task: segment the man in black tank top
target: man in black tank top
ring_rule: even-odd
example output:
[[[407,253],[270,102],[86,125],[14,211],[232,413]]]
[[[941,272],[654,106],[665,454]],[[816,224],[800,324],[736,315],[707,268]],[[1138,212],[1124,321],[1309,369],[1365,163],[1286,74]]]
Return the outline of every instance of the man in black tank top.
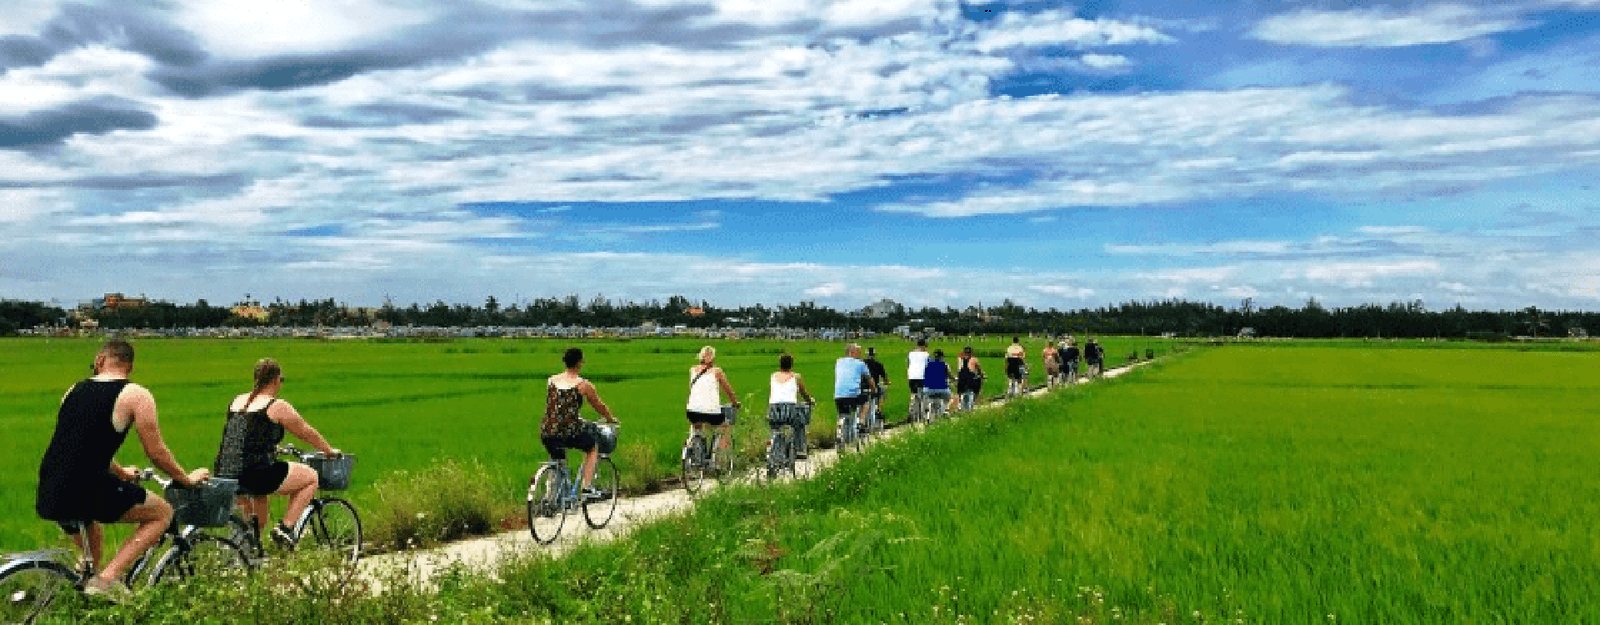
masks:
[[[210,477],[206,468],[186,474],[161,439],[155,403],[148,390],[127,380],[133,366],[133,348],[125,342],[111,341],[97,354],[93,369],[96,375],[73,386],[63,398],[52,438],[41,462],[35,510],[44,519],[58,521],[99,572],[87,582],[85,592],[115,596],[128,592],[117,579],[139,554],[157,542],[173,516],[173,509],[164,499],[130,482],[135,472],[118,464],[113,457],[131,430],[135,431],[149,459],[180,486],[189,487]],[[96,523],[135,523],[139,526],[105,567],[101,568],[103,534]]]

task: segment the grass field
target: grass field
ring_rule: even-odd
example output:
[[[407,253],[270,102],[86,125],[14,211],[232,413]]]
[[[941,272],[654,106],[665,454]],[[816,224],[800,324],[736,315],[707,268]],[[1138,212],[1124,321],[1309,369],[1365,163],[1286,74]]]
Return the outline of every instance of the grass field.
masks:
[[[637,488],[675,473],[686,424],[683,414],[689,369],[701,344],[713,344],[747,410],[739,430],[746,453],[756,454],[764,440],[767,378],[784,350],[796,355],[797,368],[823,401],[812,435],[831,438],[831,364],[842,352],[842,343],[671,339],[566,341],[492,339],[421,342],[282,340],[164,340],[139,340],[134,380],[150,388],[157,398],[167,441],[185,467],[210,466],[219,442],[224,408],[235,393],[248,392],[253,362],[268,355],[285,366],[285,396],[337,446],[359,456],[355,487],[348,494],[366,511],[378,504],[372,484],[425,470],[446,459],[460,461],[488,486],[489,497],[504,503],[503,515],[514,514],[527,476],[545,457],[535,429],[544,404],[543,379],[561,370],[560,353],[572,343],[586,348],[586,374],[625,425],[618,457],[626,482]],[[32,515],[38,461],[50,436],[61,394],[85,374],[99,343],[86,340],[0,339],[0,425],[8,435],[8,452],[0,462],[0,550],[11,551],[60,544],[59,530]],[[897,338],[865,342],[878,348],[894,382],[886,412],[902,417],[905,410],[904,362],[910,344]],[[1003,391],[1001,352],[1010,338],[972,339],[992,376],[985,391]],[[1121,363],[1129,351],[1151,349],[1164,352],[1173,345],[1160,339],[1106,338],[1109,364]],[[149,465],[132,439],[118,456],[123,463]],[[1036,358],[1044,340],[1028,340],[1035,383],[1044,379]],[[966,338],[934,342],[952,354],[967,342]]]
[[[631,542],[579,555],[546,577],[563,579],[574,603],[591,606],[610,593],[648,597],[675,587],[679,598],[664,604],[637,600],[596,619],[709,622],[962,622],[1559,623],[1600,622],[1600,535],[1592,529],[1600,504],[1595,457],[1600,448],[1600,412],[1593,400],[1600,387],[1599,354],[1475,349],[1394,349],[1344,346],[1207,350],[1124,380],[1027,402],[873,452],[792,491],[727,493],[680,526],[657,528]],[[673,570],[726,571],[677,580]],[[547,604],[557,622],[572,614]]]
[[[1042,623],[1600,623],[1600,537],[1592,529],[1600,504],[1594,459],[1600,447],[1600,422],[1593,399],[1600,386],[1594,350],[1491,349],[1349,343],[1205,349],[1103,385],[1080,387],[954,420],[849,456],[814,479],[784,487],[719,489],[687,516],[650,525],[618,543],[586,546],[557,561],[532,552],[505,562],[494,579],[464,571],[443,577],[439,594],[398,586],[372,601],[265,580],[244,591],[208,587],[200,596],[157,593],[150,602],[106,614],[109,622],[198,623],[221,608],[250,621],[289,624],[317,617],[345,622]]]

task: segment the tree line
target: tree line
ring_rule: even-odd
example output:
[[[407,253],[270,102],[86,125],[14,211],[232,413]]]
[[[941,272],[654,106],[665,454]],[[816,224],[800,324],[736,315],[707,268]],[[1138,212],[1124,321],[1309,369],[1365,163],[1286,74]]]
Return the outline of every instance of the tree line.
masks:
[[[929,329],[947,334],[1014,333],[1155,335],[1170,334],[1189,337],[1253,335],[1279,337],[1481,338],[1586,336],[1589,329],[1600,329],[1600,312],[1549,311],[1531,307],[1518,310],[1474,311],[1459,307],[1430,311],[1419,301],[1327,308],[1312,299],[1298,309],[1280,305],[1258,309],[1249,298],[1232,307],[1174,299],[1070,310],[1028,308],[1007,300],[996,306],[894,308],[878,318],[861,311],[840,311],[808,301],[770,307],[760,304],[722,307],[678,295],[648,302],[614,301],[598,295],[585,301],[573,294],[504,305],[491,295],[480,305],[442,302],[362,308],[348,306],[333,299],[261,302],[243,301],[231,306],[213,306],[203,299],[189,305],[154,300],[141,306],[82,311],[105,330],[270,326],[291,327],[342,326],[525,327],[548,326],[626,327],[652,323],[665,327],[782,327],[800,329],[838,329],[890,332],[909,325],[916,333]],[[85,315],[40,302],[0,299],[0,335],[37,327],[74,327]],[[263,310],[262,318],[235,315],[231,308],[242,305]]]

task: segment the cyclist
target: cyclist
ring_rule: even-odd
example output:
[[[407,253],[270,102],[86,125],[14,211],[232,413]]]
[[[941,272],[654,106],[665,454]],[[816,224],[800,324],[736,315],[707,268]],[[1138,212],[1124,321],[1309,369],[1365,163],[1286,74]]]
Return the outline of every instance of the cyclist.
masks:
[[[872,397],[877,402],[877,418],[883,422],[882,402],[886,394],[886,388],[889,382],[885,366],[876,359],[875,347],[867,347],[866,352],[866,357],[864,361],[868,368],[869,372],[875,383],[876,390]]]
[[[913,417],[919,417],[921,395],[926,366],[929,356],[927,349],[927,342],[925,338],[919,338],[916,342],[916,346],[908,355],[908,370],[907,374],[909,395],[908,410]]]
[[[280,364],[269,357],[258,361],[254,369],[254,385],[251,393],[237,395],[229,405],[219,451],[214,464],[217,476],[239,480],[239,504],[258,533],[270,525],[269,494],[286,495],[288,502],[283,518],[269,531],[272,541],[287,549],[295,543],[292,530],[286,523],[298,518],[317,493],[318,474],[306,464],[285,462],[277,459],[276,450],[286,431],[329,456],[339,456],[339,452],[287,402],[278,399],[285,380]]]
[[[698,353],[698,363],[689,370],[690,384],[686,416],[694,430],[701,431],[708,425],[719,427],[723,435],[719,449],[727,449],[729,445],[729,432],[731,424],[727,423],[718,400],[718,389],[724,395],[729,403],[736,408],[741,405],[723,370],[715,365],[716,349],[705,345]]]
[[[1041,352],[1041,355],[1046,375],[1046,382],[1047,386],[1056,386],[1060,381],[1060,371],[1059,358],[1056,346],[1048,342]]]
[[[925,369],[924,382],[924,389],[925,401],[932,402],[942,401],[951,404],[952,395],[949,383],[950,373],[948,365],[944,360],[944,352],[940,349],[935,349]]]
[[[1008,379],[1008,395],[1013,395],[1021,392],[1024,388],[1023,372],[1025,364],[1025,349],[1020,343],[1020,337],[1014,337],[1013,342],[1006,350],[1006,371]]]
[[[858,344],[852,343],[847,346],[846,356],[838,359],[835,364],[835,380],[834,399],[840,427],[847,425],[846,418],[854,413],[864,404],[867,393],[874,393],[878,390],[866,364],[859,358],[862,349]]]
[[[792,427],[794,444],[797,451],[797,458],[806,459],[806,435],[809,422],[808,414],[799,410],[799,401],[802,397],[807,405],[814,406],[815,400],[806,387],[800,374],[792,371],[793,363],[793,356],[786,353],[779,357],[779,371],[771,374],[768,415],[769,427],[774,430],[785,427]]]
[[[584,364],[583,350],[569,347],[562,357],[566,371],[548,378],[545,413],[540,423],[540,440],[553,460],[565,462],[567,449],[576,449],[585,452],[580,474],[584,497],[597,500],[610,494],[593,490],[592,482],[598,455],[598,430],[596,424],[583,420],[580,413],[585,399],[608,423],[620,423],[599,396],[593,384],[579,375]],[[535,476],[529,476],[531,485]]]
[[[985,377],[978,359],[974,354],[974,350],[970,345],[963,349],[960,361],[960,365],[957,375],[957,391],[960,395],[960,408],[964,410],[970,410],[974,407],[975,399],[981,391],[982,382]]]
[[[1067,384],[1073,384],[1077,383],[1080,358],[1079,348],[1075,344],[1074,340],[1069,336],[1066,340],[1062,341],[1059,356],[1063,363],[1062,368]]]
[[[136,353],[129,343],[115,339],[102,345],[91,368],[94,375],[75,384],[62,398],[53,435],[41,462],[36,497],[36,512],[40,517],[57,522],[86,556],[85,564],[98,570],[85,584],[84,592],[117,601],[131,592],[118,578],[142,552],[154,545],[173,519],[173,509],[163,498],[132,483],[136,472],[117,463],[114,457],[130,430],[136,433],[147,457],[180,487],[192,487],[210,477],[206,468],[185,472],[162,439],[154,397],[146,388],[129,381]],[[138,526],[104,567],[100,568],[104,536],[99,523],[130,523]]]
[[[1093,337],[1089,337],[1084,348],[1084,358],[1087,370],[1087,375],[1092,378],[1099,378],[1103,373],[1103,364],[1104,352],[1102,347],[1097,343]]]

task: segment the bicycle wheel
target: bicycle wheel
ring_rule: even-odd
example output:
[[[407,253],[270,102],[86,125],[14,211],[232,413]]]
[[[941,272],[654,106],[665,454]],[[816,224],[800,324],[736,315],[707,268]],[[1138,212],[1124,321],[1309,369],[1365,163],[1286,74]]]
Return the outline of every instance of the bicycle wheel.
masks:
[[[297,550],[315,549],[338,554],[352,562],[358,561],[361,554],[362,529],[358,513],[352,504],[340,498],[317,498],[302,516],[294,531],[297,538]]]
[[[704,437],[697,434],[691,436],[683,449],[681,462],[682,468],[682,479],[685,489],[692,494],[697,493],[706,475],[709,464],[708,456],[709,456]]]
[[[582,505],[584,517],[588,525],[594,529],[604,528],[612,519],[620,498],[620,471],[610,458],[601,458],[597,460],[592,484],[594,488],[600,492],[602,498],[596,499],[585,498]]]
[[[150,584],[182,583],[192,579],[204,579],[206,583],[224,583],[243,578],[250,570],[244,551],[230,540],[200,532],[193,532],[185,537],[174,541],[173,545],[157,563],[151,573]]]
[[[765,455],[766,466],[763,475],[767,481],[775,479],[781,470],[787,446],[787,437],[778,430],[773,430],[769,438]]]
[[[736,445],[732,433],[724,434],[718,433],[715,437],[710,451],[712,470],[719,479],[728,479],[733,477],[736,463]]]
[[[547,464],[537,472],[529,488],[527,503],[529,529],[533,539],[540,544],[550,544],[559,536],[565,521],[567,511],[561,500],[566,483],[561,471],[555,465]]]
[[[52,560],[29,559],[10,562],[0,569],[0,623],[30,624],[50,614],[70,614],[82,608],[87,597],[76,591],[76,585],[80,582],[77,574],[66,566]]]
[[[259,534],[255,530],[251,522],[238,513],[234,513],[229,517],[227,538],[236,545],[240,547],[254,563],[265,557],[264,551],[259,539]]]

